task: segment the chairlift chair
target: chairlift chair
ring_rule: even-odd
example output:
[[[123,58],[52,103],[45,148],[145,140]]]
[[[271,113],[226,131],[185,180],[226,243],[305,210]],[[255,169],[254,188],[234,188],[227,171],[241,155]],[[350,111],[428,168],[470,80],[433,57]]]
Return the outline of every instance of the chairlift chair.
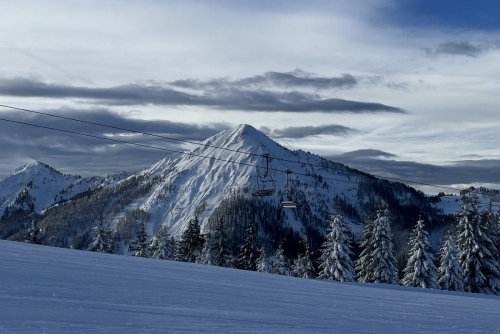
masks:
[[[251,193],[253,197],[264,197],[273,195],[275,191],[275,182],[269,174],[269,162],[270,154],[266,153],[262,155],[266,160],[266,169],[264,174],[257,176],[257,189]]]
[[[292,198],[292,200],[282,201],[281,202],[282,207],[285,208],[290,208],[294,209],[300,207],[300,204],[296,203]],[[289,186],[288,180],[289,176],[292,172],[292,171],[288,169],[285,171],[286,177],[286,185],[285,187],[287,191],[287,194],[290,195],[293,193],[293,189]]]

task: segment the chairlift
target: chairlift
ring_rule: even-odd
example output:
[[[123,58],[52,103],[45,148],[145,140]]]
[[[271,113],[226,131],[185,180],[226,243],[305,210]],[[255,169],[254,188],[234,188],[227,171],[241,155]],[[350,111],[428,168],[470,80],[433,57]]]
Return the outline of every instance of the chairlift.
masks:
[[[294,209],[300,207],[300,204],[298,204],[292,199],[293,200],[281,201],[282,208],[290,208]],[[293,191],[294,190],[290,187],[288,182],[289,176],[293,172],[290,170],[288,168],[285,172],[286,176],[286,185],[285,187],[290,198]]]
[[[275,182],[269,174],[269,162],[270,154],[266,153],[262,155],[266,160],[266,169],[263,175],[257,175],[257,189],[251,193],[253,197],[264,197],[273,195],[275,191]]]

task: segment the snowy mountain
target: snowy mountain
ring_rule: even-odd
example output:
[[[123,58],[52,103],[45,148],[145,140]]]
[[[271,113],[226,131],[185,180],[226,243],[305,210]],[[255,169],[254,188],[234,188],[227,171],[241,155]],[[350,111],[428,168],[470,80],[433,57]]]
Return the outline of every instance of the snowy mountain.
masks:
[[[0,266],[3,270],[0,276],[0,328],[2,333],[262,333],[384,333],[388,334],[413,333],[466,333],[487,334],[500,333],[500,298],[496,296],[405,287],[383,284],[343,283],[290,277],[171,261],[166,261],[71,250],[0,240]]]
[[[355,233],[359,232],[363,224],[364,215],[376,207],[379,201],[384,201],[394,209],[395,218],[405,218],[413,214],[412,220],[406,223],[412,226],[420,214],[427,215],[430,222],[439,219],[424,195],[405,185],[377,179],[369,175],[304,151],[292,151],[278,144],[249,125],[241,125],[234,129],[226,131],[208,139],[190,153],[173,160],[164,160],[141,173],[146,179],[157,178],[149,194],[140,200],[137,207],[149,214],[150,231],[154,231],[162,224],[168,226],[171,234],[178,235],[184,229],[189,219],[198,216],[204,229],[209,229],[221,216],[226,220],[238,220],[245,226],[252,220],[259,225],[278,224],[282,228],[289,228],[300,233],[324,233],[327,218],[336,203],[341,206]],[[263,154],[268,154],[270,159],[267,171],[274,182],[275,193],[270,196],[254,198],[250,194],[263,187],[261,175],[266,173],[266,160]],[[229,213],[239,209],[230,207],[243,204],[253,205],[260,210],[268,210],[267,216],[255,214],[245,218],[243,213]],[[284,200],[293,200],[302,206],[297,209],[283,209],[279,203]],[[286,170],[290,170],[288,186],[294,192],[288,193]],[[221,203],[226,203],[226,208],[221,208]]]
[[[64,175],[53,168],[41,162],[36,161],[28,163],[12,172],[0,182],[0,213],[6,218],[16,213],[25,212],[33,212],[40,213],[45,209],[59,202],[67,200],[80,193],[93,190],[116,181],[116,176],[83,178],[77,175]]]
[[[303,234],[310,236],[312,246],[317,248],[327,226],[326,221],[334,206],[339,204],[354,234],[358,236],[364,223],[364,217],[385,202],[391,209],[396,232],[405,233],[421,214],[431,227],[442,224],[443,218],[424,194],[401,183],[389,182],[301,150],[293,151],[283,147],[249,125],[241,125],[209,138],[188,154],[160,161],[147,169],[123,179],[84,178],[64,175],[41,163],[29,164],[15,171],[1,182],[2,210],[10,206],[26,210],[31,204],[37,213],[41,214],[39,223],[45,232],[48,244],[67,247],[85,248],[88,244],[92,225],[99,215],[104,215],[107,225],[113,229],[117,240],[127,243],[134,237],[137,223],[144,222],[148,236],[156,233],[161,225],[166,226],[170,234],[179,236],[190,220],[197,216],[206,233],[222,218],[235,246],[241,241],[248,224],[257,223],[261,243],[268,243],[270,247],[283,240],[293,243]],[[266,187],[275,190],[271,196],[253,197],[252,192]],[[284,200],[291,200],[301,205],[296,209],[285,209],[279,203]],[[267,169],[264,154],[270,155]],[[69,202],[60,202],[71,198]]]

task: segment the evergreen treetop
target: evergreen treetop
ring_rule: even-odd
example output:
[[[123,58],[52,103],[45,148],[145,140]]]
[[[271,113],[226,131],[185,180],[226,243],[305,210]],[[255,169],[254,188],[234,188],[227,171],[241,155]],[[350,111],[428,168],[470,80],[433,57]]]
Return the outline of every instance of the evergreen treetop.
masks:
[[[428,240],[428,234],[424,227],[424,221],[419,218],[413,231],[409,243],[408,258],[406,266],[404,270],[404,276],[401,283],[406,286],[427,288],[438,289],[437,278],[437,270],[434,264],[434,257],[431,252],[431,246]]]
[[[455,241],[453,233],[449,233],[449,234],[442,246],[440,250],[439,258],[438,279],[438,283],[442,290],[458,291],[464,291],[464,287],[462,274],[460,265],[458,261],[457,254],[457,250]]]
[[[256,235],[256,231],[255,224],[251,223],[247,230],[247,234],[245,242],[240,248],[237,258],[237,268],[247,270],[256,271],[257,269],[256,262],[257,256]]]
[[[482,221],[479,211],[479,202],[478,198],[475,194],[471,195],[464,193],[462,197],[462,203],[461,210],[457,217],[458,221],[457,230],[457,245],[459,262],[461,266],[464,280],[464,289],[468,292],[492,294],[500,294],[500,268],[499,261],[494,256],[497,250],[492,240],[490,239],[487,224]]]
[[[355,280],[354,265],[351,258],[352,253],[351,248],[352,241],[351,240],[350,233],[344,220],[344,217],[339,208],[337,207],[333,215],[330,216],[329,223],[330,225],[327,237],[321,248],[321,255],[319,259],[319,267],[320,271],[318,275],[319,279],[334,280],[344,282],[351,282]]]

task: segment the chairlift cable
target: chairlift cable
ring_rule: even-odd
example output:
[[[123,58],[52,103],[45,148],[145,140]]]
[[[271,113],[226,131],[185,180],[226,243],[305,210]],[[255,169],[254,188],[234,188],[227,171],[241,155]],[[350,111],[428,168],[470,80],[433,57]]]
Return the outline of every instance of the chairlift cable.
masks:
[[[114,126],[70,117],[52,114],[50,113],[37,111],[29,109],[0,104],[0,107],[46,116],[92,125],[123,131],[150,136],[158,138],[171,140],[181,142],[223,150],[255,156],[264,156],[261,154],[232,149],[203,143],[194,141],[187,140],[161,135]],[[455,191],[459,191],[461,190],[456,188],[409,180],[398,178],[384,176],[373,174],[369,174],[378,178],[382,178],[387,180],[411,184],[427,186]],[[312,167],[323,168],[325,166],[295,160],[273,157],[274,160],[285,162],[300,164],[304,164]],[[341,168],[328,167],[332,170],[344,170]],[[179,151],[170,150],[174,153]]]
[[[42,112],[1,104],[0,107],[43,115],[78,122],[124,131],[151,136],[159,138],[171,140],[209,147],[224,150],[256,156],[265,156],[271,159],[270,153],[260,154],[216,146],[193,141],[186,140],[124,128],[107,125],[100,123],[94,122]],[[191,155],[200,157],[213,159],[226,162],[236,163],[249,166],[255,165],[202,155],[189,152],[168,149],[150,145],[130,142],[78,132],[29,123],[0,118],[0,121],[4,121],[46,129],[100,139],[131,145],[187,155]],[[389,177],[373,174],[367,174],[376,178],[405,183],[426,186],[460,192],[463,190],[457,188],[397,178]],[[274,160],[307,165],[319,168],[326,168],[320,165],[299,161],[275,157],[272,157]],[[329,177],[323,177],[323,179],[348,183],[360,183],[346,180],[341,180]],[[269,168],[266,170],[271,170],[283,172],[283,170]],[[345,169],[329,167],[332,170],[343,170]],[[480,192],[476,193],[492,196],[491,194]],[[308,176],[307,174],[299,173],[295,173],[298,175]],[[440,197],[451,197],[446,195]]]

